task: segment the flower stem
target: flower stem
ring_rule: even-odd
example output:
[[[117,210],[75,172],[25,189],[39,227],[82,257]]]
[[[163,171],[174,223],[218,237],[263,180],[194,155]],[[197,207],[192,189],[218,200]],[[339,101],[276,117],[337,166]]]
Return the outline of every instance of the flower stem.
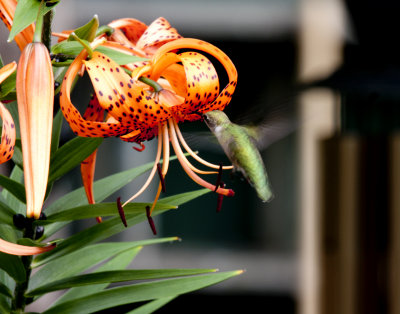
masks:
[[[33,37],[33,42],[42,42],[42,33],[44,24],[42,11],[44,6],[44,0],[42,0],[40,5],[36,20],[34,36]]]
[[[163,87],[155,81],[143,76],[141,76],[140,78],[139,76],[139,81],[140,81],[148,85],[153,88],[154,92],[159,92],[163,90]]]
[[[54,10],[53,9],[51,10],[43,16],[43,28],[41,38],[43,43],[47,48],[50,52],[51,44],[51,26],[54,14]]]

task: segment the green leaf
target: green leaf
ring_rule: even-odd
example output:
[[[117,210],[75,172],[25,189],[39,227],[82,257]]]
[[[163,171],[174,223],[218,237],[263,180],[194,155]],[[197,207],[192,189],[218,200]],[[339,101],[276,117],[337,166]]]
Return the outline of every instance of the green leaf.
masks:
[[[102,46],[98,46],[95,50],[101,52],[109,57],[115,62],[120,65],[141,61],[145,61],[149,59],[127,54],[107,47]],[[63,41],[54,45],[51,49],[53,54],[61,54],[73,57],[79,54],[83,49],[82,45],[76,41]]]
[[[67,254],[76,250],[85,245],[103,240],[126,229],[122,223],[120,217],[115,217],[102,222],[75,234],[62,242],[55,248],[36,257],[34,264],[38,266],[60,256]],[[126,216],[127,225],[132,226],[148,219],[144,210],[143,213],[136,215],[132,215]],[[154,210],[152,214],[153,217],[165,211],[166,210]]]
[[[1,193],[2,196],[5,201],[5,203],[17,213],[25,214],[26,209],[26,205],[17,198],[11,193],[8,190],[4,189]],[[23,182],[23,172],[19,166],[15,165],[9,177],[11,179],[17,182]]]
[[[0,297],[0,313],[11,313],[11,308],[9,303],[7,301],[5,296],[4,298],[1,294]]]
[[[89,41],[87,42],[91,42],[94,40],[97,30],[99,27],[99,22],[98,17],[96,14],[88,23],[74,30],[74,32],[79,38]],[[72,41],[74,40],[71,36],[70,38],[69,36],[68,41]]]
[[[0,252],[0,268],[4,270],[8,274],[18,282],[22,282],[22,281],[26,280],[26,274],[25,269],[21,260],[20,257],[13,255],[7,254]]]
[[[142,249],[144,247],[140,246],[132,249],[127,250],[118,254],[94,270],[94,272],[109,271],[113,270],[124,269],[129,266],[129,265],[136,256]],[[95,293],[101,291],[109,285],[108,283],[104,284],[99,284],[88,286],[77,287],[69,289],[69,290],[53,303],[53,306],[63,302]]]
[[[119,65],[125,65],[125,64],[137,62],[142,61],[147,61],[150,59],[127,54],[108,47],[103,46],[99,46],[94,50],[100,52],[106,55]]]
[[[48,183],[52,182],[56,180],[71,170],[76,167],[85,159],[95,150],[96,150],[103,140],[103,138],[92,138],[76,137],[65,144],[55,153],[53,158],[51,159]]]
[[[51,158],[53,158],[57,150],[58,150],[60,137],[62,127],[63,119],[62,111],[60,109],[55,116],[53,120],[52,132],[51,145]]]
[[[178,206],[190,201],[201,196],[210,192],[212,192],[208,189],[199,189],[201,190],[196,190],[194,191],[177,194],[169,197],[163,198],[158,201],[158,203],[165,204],[172,204]]]
[[[0,202],[0,224],[6,224],[12,226],[13,226],[13,216],[15,213],[13,210],[4,203],[1,200]]]
[[[146,269],[142,270],[120,270],[99,272],[70,277],[55,281],[45,285],[42,285],[34,289],[27,292],[27,296],[32,296],[41,295],[46,293],[73,287],[104,283],[113,283],[137,280],[143,280],[167,278],[198,275],[217,271],[214,269]]]
[[[32,267],[36,267],[48,262],[48,264],[38,270],[32,277],[30,283],[30,288],[35,289],[41,285],[73,275],[77,274],[93,266],[102,261],[122,252],[135,247],[172,241],[176,240],[178,238],[164,238],[160,239],[128,242],[115,242],[103,243],[82,247],[74,252],[58,258],[50,262],[50,259],[44,260],[44,262],[38,262],[36,258],[33,262]]]
[[[8,297],[12,297],[12,293],[11,292],[6,285],[4,285],[1,281],[0,283],[0,294],[4,295]]]
[[[47,220],[39,220],[35,222],[38,224],[47,224],[56,221],[67,221],[85,219],[90,218],[94,218],[100,216],[104,217],[111,216],[119,216],[117,206],[115,202],[111,203],[102,203],[86,205],[80,206],[47,216]],[[126,216],[131,215],[136,215],[143,214],[145,210],[146,206],[151,206],[151,203],[128,203],[123,209]],[[177,207],[172,205],[160,203],[161,204],[156,204],[155,209],[158,210],[165,210],[177,208]]]
[[[10,93],[15,93],[16,89],[16,71],[15,71],[1,83],[0,88],[0,100],[1,100],[8,99],[6,100],[12,99]]]
[[[25,193],[25,189],[24,185],[16,181],[15,181],[8,177],[1,175],[0,176],[0,186],[1,186],[8,191],[19,200],[24,203],[26,202]]]
[[[35,22],[38,14],[41,2],[36,0],[19,0],[16,8],[14,16],[13,23],[9,36],[8,41],[12,41],[17,34],[23,30],[28,26],[34,22]],[[47,6],[44,7],[41,14],[43,15],[48,12],[58,4],[58,1],[51,6],[47,7]]]
[[[47,310],[42,314],[48,314],[55,313],[59,314],[76,313],[90,313],[104,309],[125,304],[173,296],[186,293],[206,287],[238,275],[243,271],[231,271],[197,276],[191,277],[165,280],[120,287],[109,289],[96,294],[73,300],[60,304]]]
[[[147,303],[131,311],[126,313],[127,314],[147,314],[152,313],[159,309],[177,297],[178,296],[169,296],[171,297],[166,297],[157,299],[153,301]]]

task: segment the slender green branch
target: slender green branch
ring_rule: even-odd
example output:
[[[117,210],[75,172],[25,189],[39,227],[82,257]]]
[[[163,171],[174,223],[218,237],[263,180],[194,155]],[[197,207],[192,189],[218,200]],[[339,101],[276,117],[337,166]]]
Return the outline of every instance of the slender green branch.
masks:
[[[40,5],[39,8],[36,20],[35,28],[35,32],[33,38],[33,42],[42,42],[42,38],[43,24],[44,24],[42,11],[44,6],[44,0],[42,0]]]
[[[159,92],[163,90],[163,87],[155,81],[150,79],[150,78],[145,77],[141,76],[138,80],[152,87],[154,91],[155,92]]]
[[[50,52],[51,44],[51,30],[52,22],[54,14],[54,8],[44,15],[43,20],[43,27],[42,34],[41,38],[43,43],[47,48]]]

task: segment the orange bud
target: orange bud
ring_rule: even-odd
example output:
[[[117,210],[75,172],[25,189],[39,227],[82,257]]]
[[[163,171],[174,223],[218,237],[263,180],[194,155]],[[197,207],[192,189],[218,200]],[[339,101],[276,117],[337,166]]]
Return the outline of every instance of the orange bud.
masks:
[[[17,71],[16,86],[23,158],[24,174],[24,180],[26,193],[27,211],[27,217],[32,217],[39,218],[43,204],[47,185],[49,169],[51,138],[53,115],[54,89],[54,81],[51,62],[48,50],[42,43],[31,43],[26,46],[21,55],[18,65]]]

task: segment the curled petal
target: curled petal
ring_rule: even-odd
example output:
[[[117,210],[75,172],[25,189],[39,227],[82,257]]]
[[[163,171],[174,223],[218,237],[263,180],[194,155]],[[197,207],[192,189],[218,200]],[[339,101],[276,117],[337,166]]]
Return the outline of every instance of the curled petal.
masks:
[[[16,62],[15,61],[3,66],[0,70],[0,84],[16,70],[17,66]]]
[[[89,61],[84,61],[86,68],[93,83],[95,91],[101,106],[109,112],[107,113],[124,125],[128,126],[131,130],[152,128],[157,126],[157,124],[172,116],[170,111],[164,106],[156,102],[143,87],[130,78],[128,74],[112,60],[106,56],[98,52],[94,52],[92,57]]]
[[[8,29],[11,30],[12,25],[17,4],[17,0],[2,0],[0,3],[0,17]],[[33,38],[34,31],[35,29],[33,23],[26,28],[15,36],[15,40],[17,44],[21,51],[25,48],[26,45],[32,42]]]
[[[175,28],[172,28],[168,21],[164,18],[160,17],[150,24],[146,31],[145,31],[136,44],[138,48],[144,49],[151,48],[156,49],[167,42],[169,42],[183,37],[179,34]]]
[[[2,239],[0,239],[0,252],[3,252],[9,254],[23,256],[27,256],[39,254],[49,251],[56,247],[56,245],[54,244],[44,247],[38,247],[19,245],[14,243],[8,242]]]
[[[147,29],[147,25],[138,20],[131,18],[124,18],[116,20],[115,20],[108,24],[111,27],[117,29],[121,29],[126,37],[131,43],[135,44],[146,30]],[[111,40],[115,40],[115,39],[112,34],[111,36]]]
[[[130,132],[129,128],[125,127],[118,121],[114,122],[90,121],[84,119],[72,103],[70,93],[74,79],[82,67],[82,61],[88,56],[84,49],[71,64],[64,78],[60,93],[60,106],[65,118],[76,135],[84,137],[100,137],[119,136]]]

